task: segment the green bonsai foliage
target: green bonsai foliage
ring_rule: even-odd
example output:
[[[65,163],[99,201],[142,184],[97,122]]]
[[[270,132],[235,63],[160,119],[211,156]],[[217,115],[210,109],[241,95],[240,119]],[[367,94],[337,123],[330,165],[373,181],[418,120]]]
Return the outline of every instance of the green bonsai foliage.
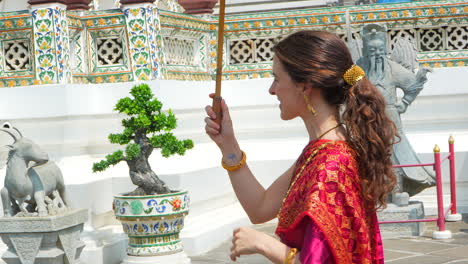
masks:
[[[184,155],[187,149],[193,148],[193,144],[192,140],[178,140],[170,131],[176,128],[176,118],[170,109],[167,113],[161,110],[162,104],[153,94],[150,88],[147,84],[141,84],[133,87],[130,92],[133,98],[127,97],[120,99],[114,109],[120,113],[128,114],[128,118],[122,120],[123,132],[118,134],[110,134],[108,138],[111,143],[125,145],[125,151],[119,150],[106,156],[105,159],[93,164],[93,172],[103,171],[109,167],[122,161],[126,161],[130,169],[130,176],[133,183],[139,187],[127,195],[146,195],[167,193],[171,191],[157,176],[152,170],[149,164],[148,159],[154,149],[161,149],[162,156],[167,157],[175,154]]]

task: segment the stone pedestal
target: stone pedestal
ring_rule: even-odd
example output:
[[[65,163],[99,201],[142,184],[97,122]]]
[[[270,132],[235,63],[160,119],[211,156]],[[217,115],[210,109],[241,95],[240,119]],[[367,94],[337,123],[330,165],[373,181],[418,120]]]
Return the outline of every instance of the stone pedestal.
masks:
[[[451,214],[450,212],[446,215],[445,220],[448,222],[454,222],[461,221],[462,219],[462,215],[459,213],[455,214]]]
[[[77,264],[81,263],[79,259],[81,253],[84,247],[84,243],[80,239],[80,235],[83,229],[83,225],[87,220],[88,215],[86,209],[74,209],[64,214],[50,217],[6,217],[0,218],[0,235],[2,240],[8,246],[8,250],[2,255],[2,259],[8,264]]]
[[[410,202],[408,206],[399,207],[393,204],[389,204],[385,210],[378,212],[378,217],[379,221],[395,221],[404,220],[423,219],[425,216],[423,203],[418,201]],[[425,226],[425,222],[418,222],[414,223],[407,223],[385,224],[381,224],[380,228],[383,238],[399,237],[404,236],[419,236],[424,232]]]

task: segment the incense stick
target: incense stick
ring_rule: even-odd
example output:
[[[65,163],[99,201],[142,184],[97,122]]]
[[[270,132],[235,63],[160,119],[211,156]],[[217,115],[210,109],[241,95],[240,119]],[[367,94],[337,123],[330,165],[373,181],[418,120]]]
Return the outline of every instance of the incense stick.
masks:
[[[222,99],[221,94],[222,70],[223,64],[223,57],[224,35],[225,9],[225,0],[220,0],[219,15],[218,32],[217,55],[216,81],[215,95],[213,99],[213,109],[216,115],[215,122],[220,126],[222,118],[221,103]]]

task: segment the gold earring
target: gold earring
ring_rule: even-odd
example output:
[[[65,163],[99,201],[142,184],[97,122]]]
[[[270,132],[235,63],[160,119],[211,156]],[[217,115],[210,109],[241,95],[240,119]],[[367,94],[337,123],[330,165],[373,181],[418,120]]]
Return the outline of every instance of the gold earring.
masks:
[[[313,116],[316,116],[317,115],[317,111],[314,109],[312,105],[310,105],[309,99],[304,93],[304,99],[307,105],[308,110],[312,113]]]

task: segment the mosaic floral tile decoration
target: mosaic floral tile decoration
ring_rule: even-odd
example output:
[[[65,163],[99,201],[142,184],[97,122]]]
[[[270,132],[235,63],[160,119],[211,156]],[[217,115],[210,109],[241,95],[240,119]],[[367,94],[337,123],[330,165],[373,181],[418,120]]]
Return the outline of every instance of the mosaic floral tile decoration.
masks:
[[[36,77],[40,84],[61,83],[69,83],[71,79],[69,55],[70,57],[69,44],[68,27],[66,10],[66,6],[61,4],[51,4],[37,8],[33,6],[31,14],[32,18],[32,26],[34,34],[33,38],[36,69],[35,73]]]
[[[10,12],[0,13],[0,87],[7,87],[33,85],[34,83],[34,66],[35,66],[33,49],[32,34],[32,19],[31,14],[27,11],[22,11],[18,12]]]
[[[409,37],[416,43],[419,50],[418,59],[421,64],[432,67],[442,67],[463,66],[468,60],[468,3],[456,0],[454,1],[430,1],[375,5],[311,9],[292,11],[237,15],[227,17],[225,26],[229,58],[229,65],[225,66],[224,75],[225,79],[237,80],[241,79],[271,77],[271,46],[283,36],[297,30],[306,29],[327,30],[337,34],[346,40],[346,11],[349,11],[349,25],[354,37],[358,37],[363,25],[367,23],[376,23],[385,25],[388,30],[389,48],[391,49],[399,37]]]
[[[150,79],[203,80],[213,80],[216,68],[217,30],[217,16],[195,16],[167,11],[158,11],[155,6],[146,4],[139,7],[86,12],[82,17],[79,13],[53,8],[32,9],[31,14],[27,11],[4,13],[0,15],[0,66],[0,87],[63,82],[92,83],[119,82]],[[347,41],[346,28],[347,12],[353,38],[358,38],[362,26],[367,23],[377,23],[387,26],[390,51],[398,38],[407,37],[414,41],[419,51],[418,60],[422,65],[432,67],[459,67],[468,64],[468,3],[463,0],[439,0],[357,6],[290,10],[278,12],[260,12],[252,14],[230,15],[226,17],[223,68],[223,78],[230,80],[271,77],[272,46],[282,37],[299,29],[315,29],[333,31]],[[29,60],[24,58],[22,54],[26,54]]]
[[[127,23],[127,36],[129,40],[129,45],[130,55],[132,62],[132,69],[136,80],[144,80],[157,79],[160,71],[159,66],[160,61],[157,54],[156,33],[159,29],[159,25],[156,25],[158,13],[154,5],[144,5],[140,6],[132,6],[130,9],[124,6],[123,10]],[[159,44],[162,45],[161,39]]]

